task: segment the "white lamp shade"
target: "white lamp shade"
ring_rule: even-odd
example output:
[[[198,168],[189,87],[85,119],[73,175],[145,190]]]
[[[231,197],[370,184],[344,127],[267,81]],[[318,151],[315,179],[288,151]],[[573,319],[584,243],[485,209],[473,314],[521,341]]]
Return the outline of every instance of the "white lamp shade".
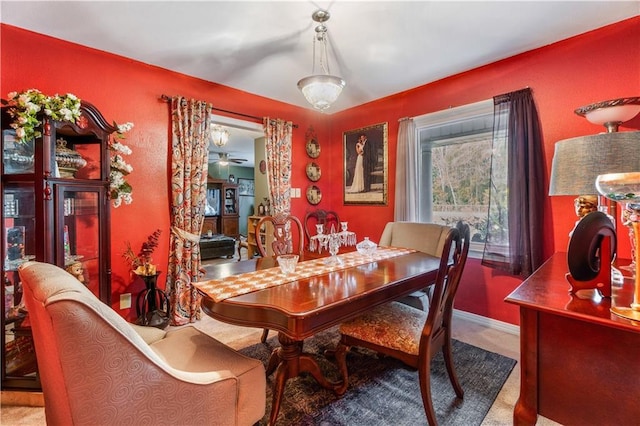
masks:
[[[623,105],[601,108],[596,109],[585,113],[585,116],[588,121],[594,124],[604,125],[606,123],[623,123],[635,117],[640,111],[640,105],[626,104],[628,105]]]
[[[297,83],[298,87],[302,92],[308,102],[316,109],[323,111],[330,107],[336,100],[346,84],[345,81],[338,77],[330,75],[313,75],[302,79]]]

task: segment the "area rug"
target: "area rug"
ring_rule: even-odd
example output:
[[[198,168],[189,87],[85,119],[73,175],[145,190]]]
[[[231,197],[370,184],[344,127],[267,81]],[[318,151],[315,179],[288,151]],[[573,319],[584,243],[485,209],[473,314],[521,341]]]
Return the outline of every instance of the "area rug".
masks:
[[[277,422],[277,426],[300,425],[343,426],[360,424],[369,425],[423,425],[427,423],[423,408],[417,372],[392,358],[379,356],[374,352],[359,348],[353,348],[347,359],[350,374],[348,391],[341,399],[331,391],[324,389],[308,373],[287,382]],[[458,400],[448,378],[441,353],[434,358],[431,371],[433,402],[438,420],[441,425],[480,425],[516,363],[513,359],[458,341],[453,340],[454,363],[461,384],[465,392],[463,400]],[[325,349],[333,349],[340,338],[335,328],[320,333],[304,342],[304,351],[314,354],[325,376],[331,380],[337,380],[339,375],[333,360],[328,360],[322,355]],[[272,350],[278,346],[277,338],[273,337],[264,344],[259,343],[240,350],[243,354],[262,360],[265,365]],[[271,389],[274,378],[273,374],[267,381],[267,413],[259,425],[266,425],[271,408]]]

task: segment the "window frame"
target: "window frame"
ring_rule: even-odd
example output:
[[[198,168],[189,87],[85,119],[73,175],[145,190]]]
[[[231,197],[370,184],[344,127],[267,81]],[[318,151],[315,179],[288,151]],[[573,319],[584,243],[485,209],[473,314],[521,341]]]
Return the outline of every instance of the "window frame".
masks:
[[[433,182],[431,173],[424,173],[424,168],[423,163],[427,160],[431,164],[432,159],[430,149],[425,148],[426,143],[421,140],[421,135],[426,129],[445,124],[470,120],[489,115],[493,116],[494,110],[494,104],[493,99],[487,99],[482,101],[457,107],[451,107],[447,109],[414,117],[415,131],[415,139],[418,146],[418,165],[417,169],[418,177],[418,189],[420,196],[418,207],[418,214],[421,221],[429,222],[433,222],[432,210],[429,203],[424,200],[433,200],[433,192],[432,188]],[[473,258],[482,258],[485,244],[478,242],[471,242],[469,252],[469,256]]]

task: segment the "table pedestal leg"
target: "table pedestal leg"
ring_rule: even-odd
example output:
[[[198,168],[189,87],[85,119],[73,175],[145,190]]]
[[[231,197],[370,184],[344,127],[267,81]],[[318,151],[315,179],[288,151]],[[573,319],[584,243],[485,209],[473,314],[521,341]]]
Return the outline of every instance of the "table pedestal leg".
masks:
[[[321,386],[327,389],[334,390],[341,384],[331,382],[324,377],[317,363],[313,357],[307,354],[302,353],[303,342],[292,339],[280,332],[278,336],[281,347],[274,350],[270,357],[267,368],[267,375],[270,375],[275,369],[276,373],[273,386],[272,408],[268,424],[274,426],[278,416],[285,385],[288,379],[296,377],[302,372],[307,372],[311,374]]]

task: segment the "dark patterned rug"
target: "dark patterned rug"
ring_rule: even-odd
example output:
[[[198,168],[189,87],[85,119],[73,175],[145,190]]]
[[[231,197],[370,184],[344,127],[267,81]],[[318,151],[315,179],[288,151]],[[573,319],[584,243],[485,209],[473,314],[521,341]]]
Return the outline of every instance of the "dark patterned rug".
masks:
[[[349,354],[347,360],[349,368],[349,387],[344,397],[338,398],[333,392],[323,388],[308,374],[289,380],[286,385],[277,425],[318,425],[327,426],[364,424],[369,425],[416,425],[427,424],[423,408],[417,372],[390,357],[379,357],[373,352],[355,347]],[[437,355],[432,362],[432,391],[434,407],[440,425],[480,425],[516,363],[513,359],[458,341],[453,341],[454,364],[465,393],[463,401],[457,400],[447,375],[442,354]],[[333,349],[339,338],[336,329],[331,329],[306,340],[304,344],[304,351],[315,355],[327,379],[337,380],[339,376],[335,363],[322,355],[325,349]],[[273,337],[264,344],[260,343],[240,350],[244,354],[262,360],[265,364],[272,349],[278,346],[277,338]],[[267,414],[260,424],[266,424],[271,407],[271,390],[274,374],[267,379]]]

